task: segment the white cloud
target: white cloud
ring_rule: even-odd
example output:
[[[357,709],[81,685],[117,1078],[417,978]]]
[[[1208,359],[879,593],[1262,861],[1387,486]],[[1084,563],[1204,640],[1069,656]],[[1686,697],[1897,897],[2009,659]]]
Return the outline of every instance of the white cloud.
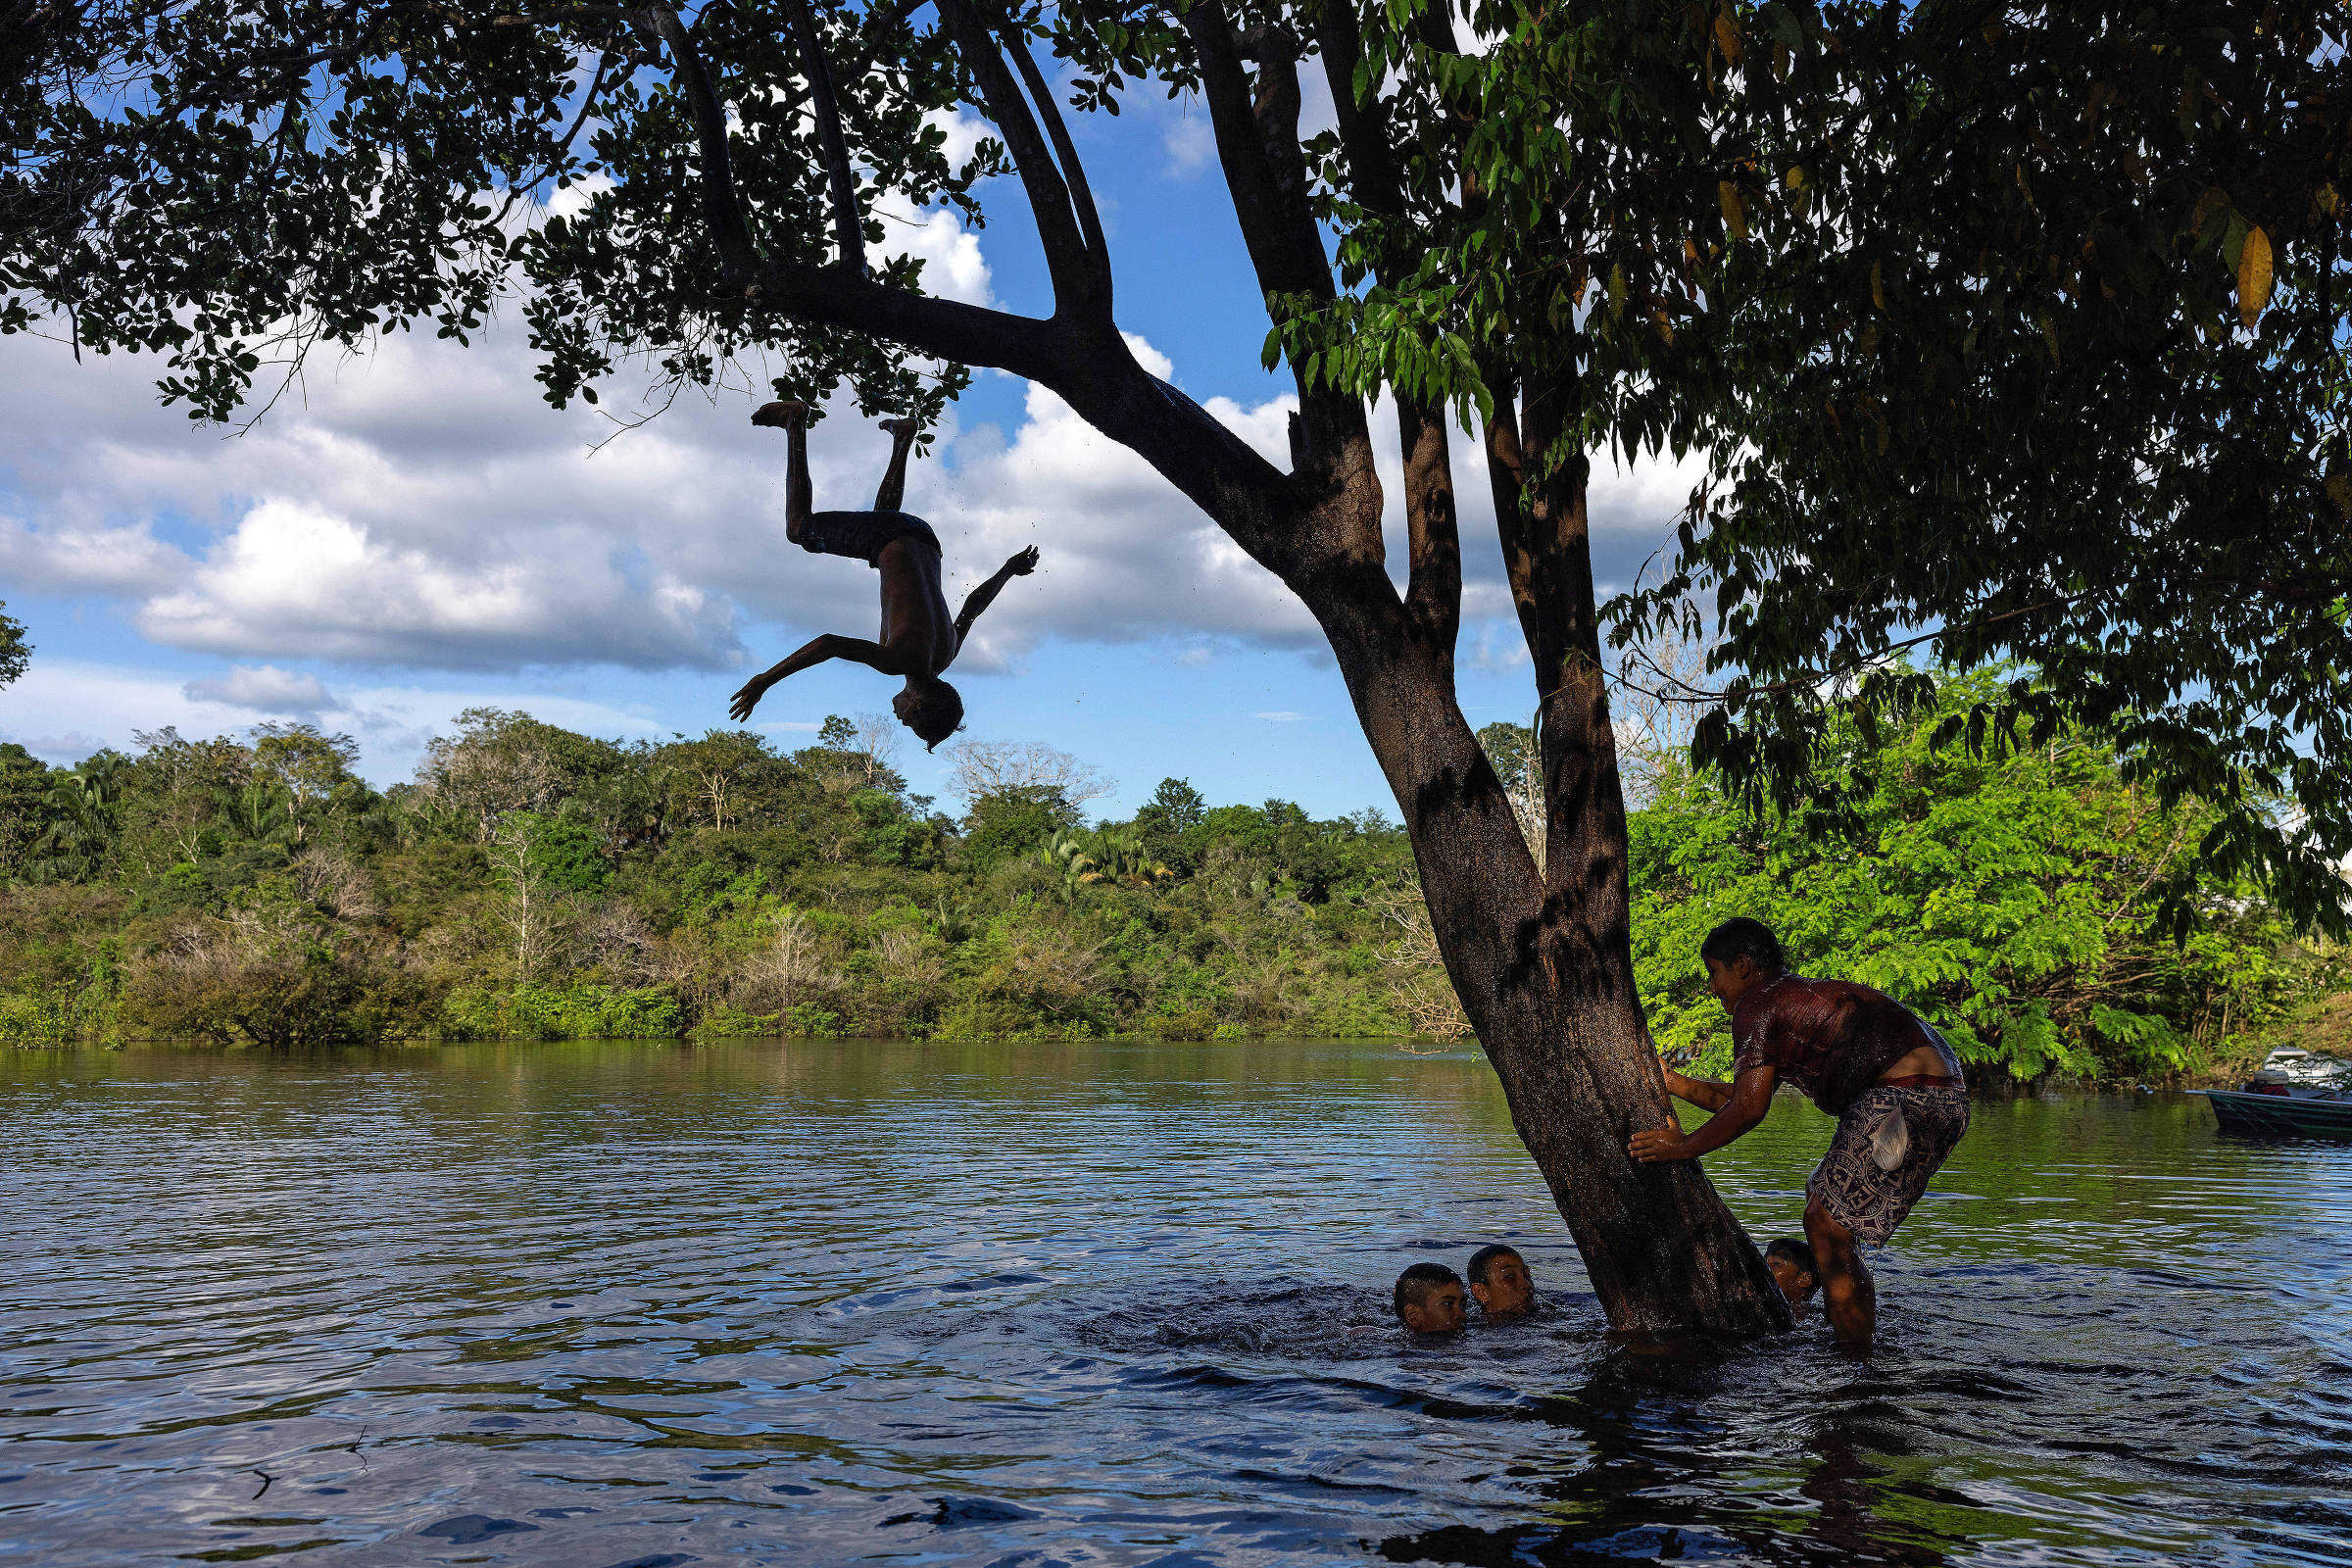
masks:
[[[612,187],[613,182],[609,174],[597,172],[573,177],[568,185],[548,193],[545,205],[548,214],[571,220],[582,215],[596,195]]]
[[[1309,715],[1301,712],[1290,710],[1257,711],[1253,716],[1260,720],[1285,723],[1304,721]]]
[[[1306,63],[1300,74],[1300,103],[1299,129],[1302,137],[1309,138],[1338,128],[1337,109],[1328,75],[1319,58]]]
[[[883,257],[909,256],[924,263],[920,282],[923,292],[981,307],[994,306],[989,270],[977,235],[964,228],[954,213],[940,208],[924,212],[894,191],[877,204],[876,213],[884,221]]]
[[[1505,672],[1532,663],[1532,659],[1521,628],[1516,619],[1486,618],[1476,623],[1472,643],[1471,662],[1475,667],[1492,672]]]
[[[0,519],[0,579],[21,590],[70,595],[154,592],[172,581],[185,564],[184,555],[159,540],[146,523],[107,526],[59,517],[41,528]]]
[[[976,627],[964,658],[971,666],[1001,667],[1044,635],[1121,643],[1162,636],[1221,635],[1277,647],[1320,646],[1319,633],[1301,605],[1138,456],[1088,426],[1058,396],[1033,384],[1026,394],[1023,422],[1008,444],[989,425],[964,433],[952,446],[953,468],[920,464],[910,477],[908,506],[934,520],[946,549],[952,602],[1015,551],[1035,543],[1043,554],[1037,574],[1013,582]],[[1269,456],[1287,448],[1288,398],[1250,408],[1219,397],[1204,404],[1209,413]],[[1131,333],[1127,341],[1144,367],[1166,379],[1174,372],[1166,357]]]
[[[939,129],[945,135],[944,156],[952,170],[961,171],[976,155],[980,141],[995,134],[992,128],[977,116],[958,108],[927,111],[923,118],[926,126]]]
[[[235,669],[216,683],[130,665],[66,659],[38,659],[9,691],[0,740],[14,740],[52,762],[74,762],[104,747],[135,751],[134,731],[173,726],[190,737],[243,733],[262,715],[315,716],[309,713],[240,700]],[[558,694],[475,687],[436,690],[403,683],[349,689],[334,713],[333,728],[348,729],[361,744],[361,772],[380,786],[408,778],[428,738],[453,729],[455,716],[469,707],[494,707],[527,711],[546,721],[593,735],[653,739],[668,734],[668,727],[643,710]],[[265,673],[293,683],[304,677],[272,669]]]
[[[100,737],[81,731],[70,731],[58,734],[35,734],[27,732],[0,733],[0,739],[12,739],[36,757],[53,764],[72,764],[109,747],[109,743]]]
[[[1186,95],[1174,101],[1174,112],[1167,115],[1162,129],[1162,143],[1169,172],[1181,176],[1191,176],[1207,167],[1216,154],[1213,128],[1205,106],[1194,95]]]
[[[251,655],[297,650],[310,658],[475,668],[602,662],[650,666],[716,663],[716,651],[733,647],[732,614],[699,589],[662,575],[635,583],[612,563],[607,542],[561,527],[545,530],[539,542],[556,547],[525,556],[487,545],[465,556],[388,541],[364,524],[290,501],[272,500],[254,508],[207,556],[184,588],[148,599],[136,614],[141,631],[169,647]]]
[[[189,701],[250,709],[261,712],[303,716],[342,710],[346,706],[316,675],[286,671],[273,665],[234,666],[224,675],[188,681],[181,690]]]
[[[107,597],[149,639],[181,650],[294,666],[320,660],[420,670],[504,671],[614,664],[648,669],[739,667],[750,635],[765,655],[780,637],[755,622],[863,632],[874,614],[873,578],[859,564],[804,555],[781,542],[782,441],[747,421],[754,395],[686,393],[654,421],[621,434],[604,410],[544,406],[522,331],[510,321],[481,332],[473,349],[396,333],[364,359],[321,359],[251,432],[231,437],[155,404],[152,360],[119,355],[74,367],[62,346],[23,335],[0,342],[0,418],[13,436],[0,467],[0,581],[26,592]],[[979,626],[966,662],[1001,668],[1045,637],[1115,642],[1173,638],[1177,662],[1204,662],[1221,645],[1317,650],[1323,640],[1304,608],[1141,459],[1086,425],[1056,395],[1031,386],[1014,429],[951,421],[938,456],[915,465],[907,502],[940,529],[956,597],[1018,548],[1040,546],[1041,571],[1011,584]],[[1693,476],[1690,464],[1596,473],[1592,495],[1596,576],[1608,592],[1664,540]],[[1509,621],[1510,610],[1477,441],[1457,433],[1452,446],[1465,543],[1465,619]],[[818,506],[863,506],[888,449],[881,433],[849,417],[823,421],[810,442]],[[914,214],[893,234],[928,261],[933,287],[976,301],[991,297],[986,257],[947,214]],[[1204,407],[1271,461],[1286,467],[1292,397],[1210,398]],[[1393,568],[1404,556],[1393,410],[1373,410]],[[1130,333],[1130,346],[1155,375],[1177,378],[1168,357]]]

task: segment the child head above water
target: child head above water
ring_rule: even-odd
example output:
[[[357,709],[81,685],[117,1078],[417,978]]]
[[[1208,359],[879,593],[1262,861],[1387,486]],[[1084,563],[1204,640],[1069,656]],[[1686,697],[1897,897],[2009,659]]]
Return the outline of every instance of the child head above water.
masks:
[[[1522,1315],[1534,1305],[1532,1280],[1523,1257],[1512,1248],[1497,1243],[1481,1249],[1470,1257],[1466,1270],[1470,1290],[1487,1318],[1504,1318]]]
[[[1398,1319],[1411,1331],[1431,1333],[1452,1333],[1464,1326],[1465,1298],[1462,1280],[1444,1264],[1418,1263],[1405,1269],[1395,1284],[1394,1302]]]
[[[1765,1261],[1774,1279],[1793,1309],[1801,1314],[1819,1282],[1818,1266],[1812,1250],[1806,1242],[1791,1237],[1773,1240],[1766,1250]]]

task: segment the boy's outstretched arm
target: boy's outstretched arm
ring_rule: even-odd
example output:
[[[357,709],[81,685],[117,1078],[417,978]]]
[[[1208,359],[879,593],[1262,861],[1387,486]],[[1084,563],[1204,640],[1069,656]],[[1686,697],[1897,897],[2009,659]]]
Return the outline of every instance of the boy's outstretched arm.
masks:
[[[1720,1111],[1733,1098],[1734,1086],[1728,1083],[1690,1077],[1671,1069],[1664,1069],[1664,1082],[1669,1093],[1696,1106],[1713,1111]]]
[[[965,639],[973,622],[994,601],[1007,581],[1014,575],[1027,575],[1034,571],[1039,562],[1039,552],[1035,546],[1013,555],[986,581],[973,590],[957,614],[955,622],[958,649]]]
[[[775,665],[745,684],[731,699],[729,715],[739,723],[747,718],[769,689],[794,674],[835,658],[860,663],[887,674],[906,675],[917,668],[916,661],[880,643],[833,634],[820,634]]]
[[[1637,1162],[1655,1163],[1693,1159],[1735,1141],[1761,1122],[1769,1111],[1777,1077],[1777,1067],[1767,1063],[1738,1073],[1727,1102],[1701,1129],[1686,1135],[1676,1126],[1648,1129],[1634,1133],[1629,1141],[1629,1153]]]

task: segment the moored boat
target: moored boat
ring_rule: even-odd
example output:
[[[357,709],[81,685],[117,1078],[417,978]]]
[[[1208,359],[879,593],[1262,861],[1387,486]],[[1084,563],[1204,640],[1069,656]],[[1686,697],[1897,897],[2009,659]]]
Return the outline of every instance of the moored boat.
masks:
[[[2240,1091],[2191,1091],[2205,1095],[2211,1101],[2221,1131],[2259,1136],[2281,1136],[2352,1139],[2352,1099],[2317,1094],[2302,1095]]]
[[[2352,1074],[2342,1062],[2300,1051],[2283,1050],[2272,1053],[2263,1067],[2237,1091],[2192,1091],[2208,1098],[2222,1131],[2255,1136],[2352,1139]]]

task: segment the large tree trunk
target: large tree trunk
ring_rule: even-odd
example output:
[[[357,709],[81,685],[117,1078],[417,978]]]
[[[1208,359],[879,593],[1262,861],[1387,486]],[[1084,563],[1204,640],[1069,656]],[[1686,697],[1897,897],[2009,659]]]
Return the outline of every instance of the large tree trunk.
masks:
[[[1459,710],[1452,677],[1453,622],[1427,613],[1423,559],[1453,562],[1450,483],[1436,458],[1416,484],[1413,456],[1427,427],[1416,410],[1402,410],[1414,582],[1400,603],[1376,553],[1359,550],[1292,584],[1317,612],[1410,834],[1437,943],[1457,995],[1502,1084],[1517,1129],[1551,1190],[1613,1329],[1756,1333],[1788,1328],[1790,1315],[1752,1243],[1695,1163],[1639,1164],[1626,1152],[1634,1131],[1665,1125],[1673,1113],[1637,992],[1631,953],[1628,831],[1607,696],[1591,562],[1585,464],[1558,460],[1576,386],[1555,376],[1529,376],[1521,394],[1500,397],[1484,434],[1504,560],[1536,673],[1546,826],[1544,863],[1532,857],[1506,793]],[[1338,504],[1379,510],[1378,482]],[[1418,517],[1444,519],[1441,539]]]
[[[1324,619],[1352,700],[1403,813],[1446,972],[1502,1085],[1516,1128],[1551,1191],[1614,1330],[1696,1329],[1739,1334],[1785,1330],[1790,1317],[1751,1241],[1695,1163],[1639,1165],[1626,1152],[1633,1132],[1668,1121],[1669,1101],[1636,992],[1629,939],[1624,822],[1605,701],[1597,680],[1563,706],[1584,705],[1582,725],[1547,713],[1546,762],[1587,781],[1571,809],[1552,812],[1549,892],[1539,877],[1505,792],[1459,710],[1450,680],[1368,593]]]

